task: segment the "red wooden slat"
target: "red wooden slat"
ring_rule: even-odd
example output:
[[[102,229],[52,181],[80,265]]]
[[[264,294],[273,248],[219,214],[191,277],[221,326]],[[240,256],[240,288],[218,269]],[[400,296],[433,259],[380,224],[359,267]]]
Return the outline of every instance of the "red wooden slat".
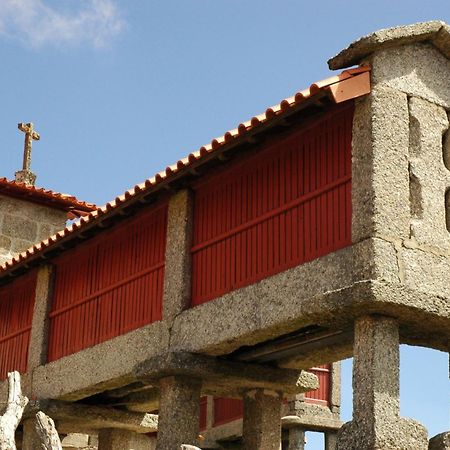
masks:
[[[300,129],[282,140],[268,145],[254,155],[241,159],[222,170],[205,177],[194,185],[195,199],[192,257],[192,307],[206,302],[237,288],[243,287],[279,272],[311,260],[351,244],[351,133],[353,105],[344,106],[318,119],[306,129]]]
[[[331,384],[331,365],[326,365],[318,367],[308,370],[317,376],[319,380],[319,389],[305,393],[305,402],[317,404],[324,406],[330,406]]]
[[[28,350],[32,321],[35,297],[36,283],[36,271],[33,270],[25,275],[20,276],[4,286],[0,288],[0,379],[5,379],[8,372],[16,370],[24,374],[27,370]]]
[[[55,283],[53,305],[50,315],[49,362],[72,353],[97,344],[161,318],[167,214],[167,202],[158,206],[145,210],[110,230],[66,253],[55,260]]]
[[[213,425],[218,426],[232,421],[243,417],[243,404],[242,400],[238,399],[222,398],[214,398],[214,420]]]

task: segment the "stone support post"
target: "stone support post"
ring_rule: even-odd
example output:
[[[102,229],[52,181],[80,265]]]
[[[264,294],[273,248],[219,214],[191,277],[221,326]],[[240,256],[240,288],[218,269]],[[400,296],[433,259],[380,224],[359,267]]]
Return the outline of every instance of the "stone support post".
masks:
[[[280,450],[281,446],[281,415],[282,395],[278,392],[260,389],[246,391],[244,398],[243,439],[243,450]]]
[[[399,329],[397,321],[391,318],[379,316],[368,316],[357,319],[355,324],[353,378],[353,421],[344,425],[339,434],[337,449],[342,450],[373,450],[377,449],[390,450],[426,450],[428,445],[426,428],[414,421],[400,418],[399,391]]]
[[[22,450],[36,450],[41,449],[41,441],[36,431],[35,426],[36,422],[35,418],[23,420]]]
[[[299,427],[293,427],[288,430],[288,450],[305,450],[306,437],[305,436],[305,430]]]
[[[332,432],[330,431],[325,433],[325,450],[336,450],[337,446],[337,432]]]
[[[191,284],[191,250],[192,228],[192,216],[193,204],[192,191],[185,189],[174,194],[169,201],[165,265],[165,272],[163,306],[163,316],[164,320],[172,321],[177,315],[188,307],[190,302]]]
[[[29,348],[28,361],[28,371],[30,372],[37,367],[46,363],[47,359],[49,324],[49,314],[51,306],[52,294],[52,289],[53,269],[51,265],[45,265],[38,268],[36,287],[35,299]]]
[[[160,399],[157,442],[157,450],[172,450],[179,449],[182,444],[197,445],[199,433],[200,405],[201,381],[194,378],[173,376],[160,379]]]
[[[155,448],[153,440],[146,435],[136,433],[131,431],[115,429],[102,429],[98,435],[98,450],[154,450]]]
[[[331,388],[330,397],[330,408],[332,412],[338,416],[340,415],[341,395],[341,362],[334,362],[331,366],[331,383],[330,390]]]

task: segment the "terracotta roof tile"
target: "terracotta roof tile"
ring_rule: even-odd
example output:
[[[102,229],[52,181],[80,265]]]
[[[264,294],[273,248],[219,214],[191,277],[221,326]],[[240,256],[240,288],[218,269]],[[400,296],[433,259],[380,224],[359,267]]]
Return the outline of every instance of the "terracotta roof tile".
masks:
[[[69,218],[75,218],[90,212],[96,210],[97,206],[93,204],[81,201],[72,196],[37,187],[23,183],[19,183],[15,181],[11,181],[5,178],[0,178],[0,194],[2,195],[11,196],[22,200],[45,205],[52,208],[67,211],[69,215]]]
[[[327,93],[337,103],[366,94],[370,92],[369,67],[364,66],[343,71],[338,75],[313,83],[308,89],[298,92],[293,96],[283,100],[278,104],[269,108],[262,114],[255,116],[219,137],[214,139],[208,144],[193,152],[173,165],[168,167],[163,171],[135,186],[118,197],[95,210],[90,212],[63,230],[23,252],[16,257],[0,266],[0,276],[11,269],[12,267],[21,263],[26,263],[29,258],[56,244],[64,238],[84,228],[107,214],[113,213],[116,208],[132,200],[138,194],[145,191],[150,191],[163,182],[167,182],[180,172],[205,158],[216,151],[233,142],[238,138],[288,112],[319,93]],[[345,89],[338,90],[339,85],[351,79],[355,80],[353,84],[347,84]]]

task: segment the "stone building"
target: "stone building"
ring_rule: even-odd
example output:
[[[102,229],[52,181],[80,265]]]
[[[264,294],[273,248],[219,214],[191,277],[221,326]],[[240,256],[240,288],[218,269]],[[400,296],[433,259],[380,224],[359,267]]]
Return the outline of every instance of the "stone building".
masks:
[[[38,407],[54,418],[60,431],[98,434],[99,450],[153,448],[156,439],[146,434],[157,432],[157,450],[178,450],[183,443],[208,448],[243,448],[247,450],[279,450],[281,444],[290,450],[302,450],[304,429],[327,429],[327,449],[419,450],[447,448],[447,432],[429,440],[425,426],[399,415],[399,344],[404,343],[447,351],[450,334],[450,290],[447,278],[450,267],[450,149],[450,26],[438,21],[378,31],[357,41],[329,61],[330,69],[344,71],[307,89],[256,116],[51,237],[4,263],[0,270],[0,303],[8,306],[0,317],[16,325],[0,336],[20,336],[23,350],[15,360],[5,356],[0,371],[24,366],[24,388]],[[332,388],[326,407],[304,402],[319,385],[317,377],[306,370],[331,366],[336,382],[338,367],[329,365],[353,355],[353,420],[341,427],[337,436],[339,399]],[[214,426],[214,399],[241,399],[243,418],[220,429]],[[23,449],[36,448],[31,407],[23,425]],[[3,344],[4,356],[12,344]]]

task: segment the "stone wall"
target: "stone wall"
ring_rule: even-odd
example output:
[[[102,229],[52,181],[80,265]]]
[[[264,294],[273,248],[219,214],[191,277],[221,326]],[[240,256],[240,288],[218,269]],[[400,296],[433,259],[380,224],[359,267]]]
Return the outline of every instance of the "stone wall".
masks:
[[[64,228],[66,221],[66,211],[62,211],[45,206],[11,197],[0,195],[0,264],[28,248],[32,245],[45,239],[56,232]]]

